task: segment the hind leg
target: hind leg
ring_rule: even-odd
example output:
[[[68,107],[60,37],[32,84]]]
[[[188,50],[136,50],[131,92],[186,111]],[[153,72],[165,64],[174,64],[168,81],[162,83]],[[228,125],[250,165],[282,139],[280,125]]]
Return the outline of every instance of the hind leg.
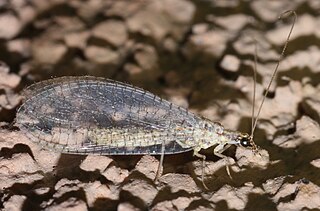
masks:
[[[163,167],[164,157],[165,146],[165,142],[163,141],[161,149],[161,154],[159,163],[158,167],[154,181],[157,182],[159,178],[161,175],[161,168]]]

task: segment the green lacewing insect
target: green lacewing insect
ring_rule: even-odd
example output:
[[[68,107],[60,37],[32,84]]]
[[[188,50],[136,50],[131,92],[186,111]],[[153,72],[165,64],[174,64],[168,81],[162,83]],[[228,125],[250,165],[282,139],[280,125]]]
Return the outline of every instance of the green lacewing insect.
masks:
[[[252,122],[252,129],[251,134],[225,129],[221,124],[196,115],[183,108],[173,104],[147,91],[128,84],[107,79],[89,76],[75,77],[70,76],[52,79],[34,84],[24,90],[25,101],[18,110],[15,123],[30,139],[50,149],[65,153],[82,154],[120,155],[144,154],[161,155],[159,169],[162,164],[164,155],[180,153],[193,150],[195,156],[202,158],[204,166],[205,156],[199,153],[200,150],[215,146],[213,154],[224,159],[222,152],[230,146],[235,145],[256,150],[257,148],[253,141],[253,134],[263,102],[268,92],[261,103],[256,119]],[[267,89],[268,91],[276,73],[277,67]],[[283,57],[283,51],[279,60]]]
[[[220,157],[225,157],[221,153],[229,146],[233,144],[249,147],[255,146],[248,134],[225,129],[222,125],[191,113],[186,109],[175,105],[149,92],[124,83],[106,79],[88,76],[80,77],[61,77],[37,83],[24,90],[25,101],[17,112],[16,121],[17,126],[32,140],[38,142],[45,147],[66,153],[113,155],[147,154],[158,155],[181,153],[187,151],[194,150],[194,155],[205,159],[204,155],[199,154],[199,151],[215,145],[214,154]]]
[[[211,121],[193,114],[188,111],[148,92],[121,82],[88,76],[81,77],[64,77],[53,79],[35,84],[24,91],[26,96],[30,96],[18,110],[16,121],[22,130],[27,130],[32,137],[46,145],[64,152],[71,153],[125,154],[160,154],[164,143],[164,154],[170,154],[179,153],[193,149],[197,152],[201,149],[220,143],[240,144],[244,146],[250,146],[249,135],[234,131],[224,129],[220,123]]]

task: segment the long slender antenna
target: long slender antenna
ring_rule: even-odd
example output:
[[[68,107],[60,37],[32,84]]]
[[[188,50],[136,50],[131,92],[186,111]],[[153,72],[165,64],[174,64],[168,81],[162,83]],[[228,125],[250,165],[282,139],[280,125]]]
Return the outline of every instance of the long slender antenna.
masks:
[[[280,63],[281,62],[283,58],[289,42],[294,26],[297,19],[297,15],[295,11],[291,10],[290,10],[283,13],[279,16],[279,19],[283,19],[286,14],[288,16],[293,14],[294,15],[294,19],[290,30],[283,48],[278,60],[277,64],[273,73],[270,81],[267,87],[266,91],[264,95],[261,103],[258,109],[257,115],[256,115],[254,123],[252,127],[251,134],[251,139],[253,139],[253,134],[256,128],[260,113],[265,100],[269,92],[272,82],[273,82],[278,70]],[[255,92],[255,88],[254,91]],[[253,94],[255,95],[255,93]],[[255,96],[253,97],[255,98]],[[254,110],[253,111],[254,113]]]
[[[258,54],[257,47],[257,41],[258,40],[254,39],[255,48],[254,59],[253,78],[254,81],[253,88],[252,111],[252,119],[251,132],[251,136],[253,135],[253,131],[255,120],[255,107],[256,91],[256,87],[257,75],[256,77],[257,73],[257,59],[258,55],[256,54]]]

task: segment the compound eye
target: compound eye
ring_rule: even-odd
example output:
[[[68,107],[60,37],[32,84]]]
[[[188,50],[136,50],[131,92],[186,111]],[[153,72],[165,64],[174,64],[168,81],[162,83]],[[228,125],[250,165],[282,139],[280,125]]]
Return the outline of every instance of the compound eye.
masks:
[[[249,139],[244,137],[240,140],[240,142],[241,146],[246,147],[252,147],[252,146]]]

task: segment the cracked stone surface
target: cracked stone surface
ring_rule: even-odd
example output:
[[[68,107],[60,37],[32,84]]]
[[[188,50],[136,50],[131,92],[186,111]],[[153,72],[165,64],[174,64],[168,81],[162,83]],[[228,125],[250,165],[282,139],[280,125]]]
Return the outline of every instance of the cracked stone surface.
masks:
[[[320,205],[320,125],[320,49],[318,44],[320,39],[319,2],[315,0],[251,1],[240,0],[228,1],[221,0],[211,1],[172,0],[158,1],[151,0],[137,1],[71,1],[63,0],[55,1],[21,0],[19,1],[0,1],[0,190],[0,210],[275,210],[286,211],[319,209]],[[220,123],[226,128],[251,133],[254,53],[257,45],[257,77],[255,111],[257,111],[292,24],[293,16],[278,21],[277,16],[290,9],[296,9],[298,17],[286,53],[280,64],[278,73],[263,106],[254,136],[254,141],[259,147],[258,152],[233,146],[223,153],[229,158],[223,159],[213,156],[213,147],[200,152],[207,156],[204,169],[201,161],[190,152],[165,156],[160,178],[156,178],[160,156],[142,155],[110,156],[62,154],[45,148],[30,140],[14,123],[17,110],[23,99],[21,90],[34,82],[60,76],[81,75],[93,75],[131,83],[189,109],[193,112]],[[230,165],[231,179],[226,172],[226,164]],[[204,182],[200,179],[204,170]]]

